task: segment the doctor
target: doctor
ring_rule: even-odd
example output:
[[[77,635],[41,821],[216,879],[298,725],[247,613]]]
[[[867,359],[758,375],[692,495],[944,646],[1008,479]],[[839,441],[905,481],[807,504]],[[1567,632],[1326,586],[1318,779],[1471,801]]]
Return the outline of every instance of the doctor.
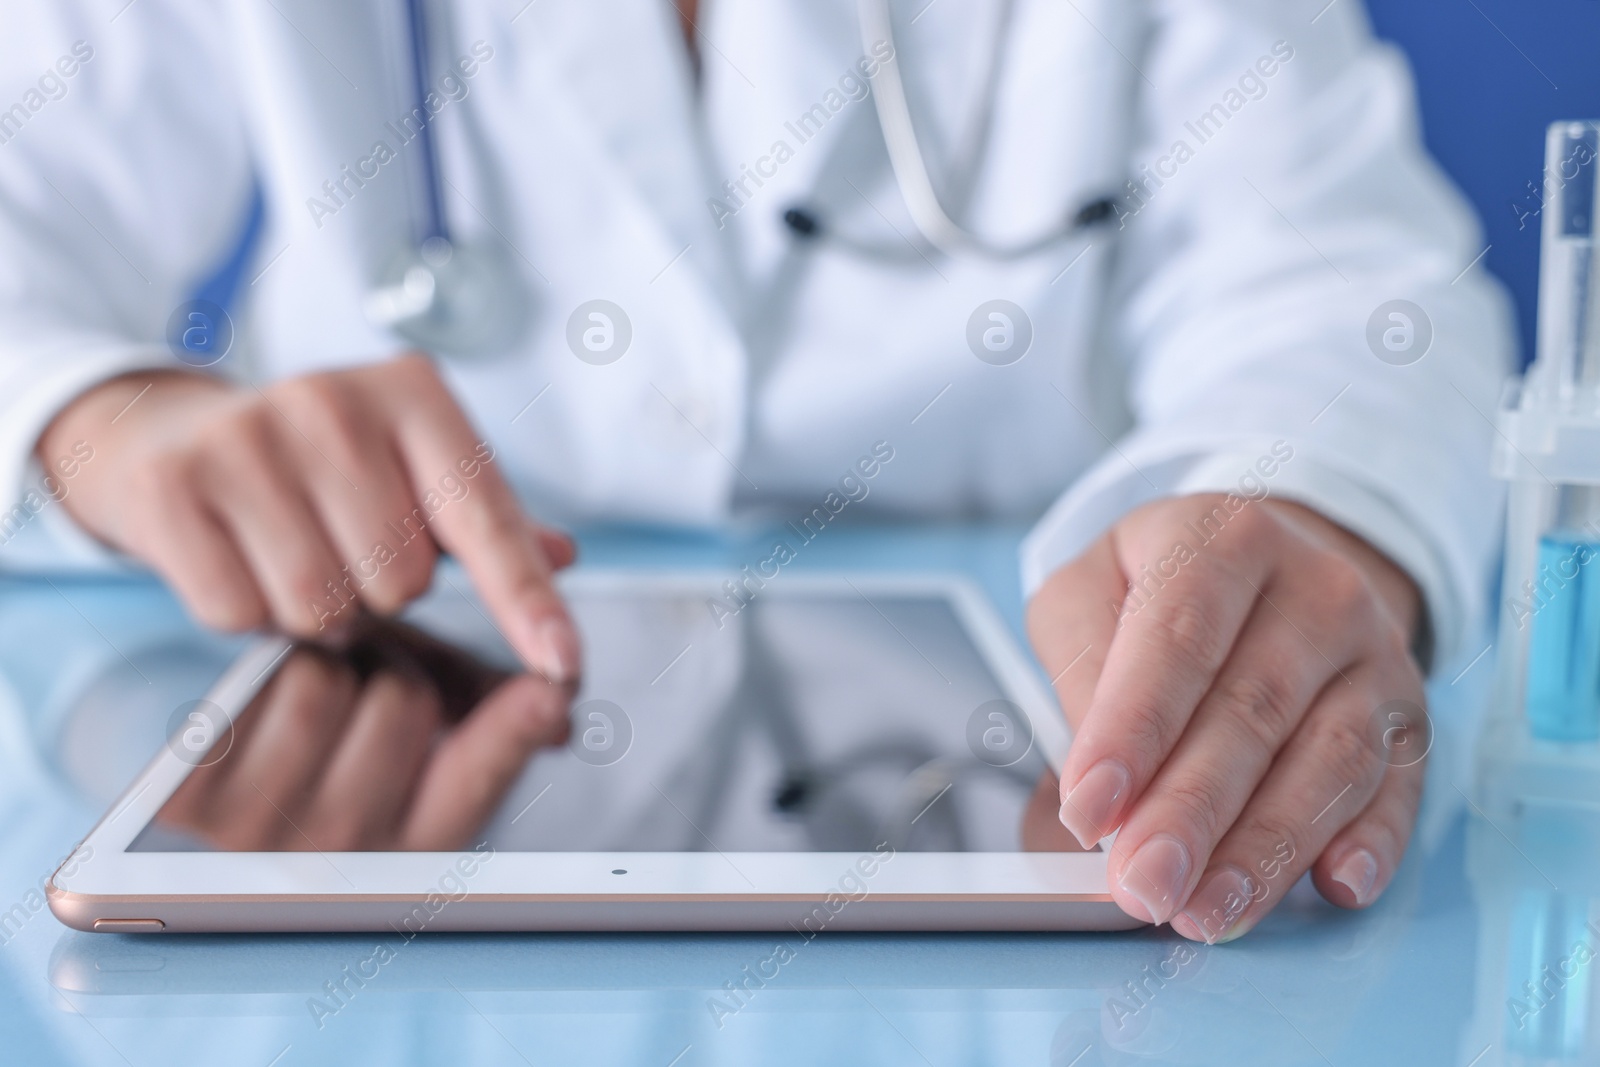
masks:
[[[1087,844],[1120,827],[1111,876],[1122,907],[1194,938],[1227,939],[1253,927],[1305,870],[1334,904],[1361,908],[1382,894],[1405,850],[1423,776],[1372,742],[1371,723],[1422,701],[1423,671],[1452,656],[1485,614],[1499,499],[1485,474],[1493,396],[1511,361],[1503,297],[1474,264],[1482,246],[1462,201],[1420,149],[1406,65],[1371,38],[1358,2],[938,0],[760,2],[350,0],[66,0],[11,10],[0,56],[0,476],[6,557],[16,564],[132,558],[157,570],[206,624],[315,633],[361,608],[391,612],[427,587],[438,552],[456,555],[522,657],[553,679],[576,674],[581,652],[550,578],[574,553],[552,524],[605,518],[702,525],[753,512],[793,518],[820,508],[909,517],[1037,517],[1021,558],[1033,640],[1078,736],[1062,777],[1062,821]],[[229,317],[194,293],[236,243],[258,188],[266,214]]]

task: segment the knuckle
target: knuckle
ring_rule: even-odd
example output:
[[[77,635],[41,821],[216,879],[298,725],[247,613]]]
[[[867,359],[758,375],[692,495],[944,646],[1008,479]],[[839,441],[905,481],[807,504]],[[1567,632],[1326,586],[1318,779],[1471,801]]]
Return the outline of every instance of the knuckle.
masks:
[[[544,574],[530,540],[526,534],[523,520],[514,503],[490,493],[475,494],[467,499],[453,517],[459,537],[477,548],[490,550],[499,558],[507,572],[503,578],[510,584],[522,590],[544,585]]]
[[[1233,544],[1237,550],[1254,554],[1268,548],[1276,543],[1281,531],[1281,524],[1278,518],[1267,509],[1248,503],[1230,518],[1229,529],[1234,532]]]
[[[1220,655],[1221,629],[1213,608],[1195,597],[1172,597],[1170,602],[1160,603],[1159,610],[1151,615],[1152,637],[1162,656],[1173,661],[1180,670],[1209,672]]]
[[[1375,594],[1366,576],[1358,566],[1343,555],[1329,552],[1319,569],[1317,587],[1326,611],[1339,618],[1354,618],[1364,616],[1372,607],[1375,601]]]
[[[250,446],[258,450],[270,448],[274,445],[272,429],[276,411],[264,400],[258,399],[252,403],[207,423],[201,430],[202,443],[209,453],[222,456],[240,450],[240,446]]]
[[[207,423],[197,431],[195,445],[199,473],[212,489],[235,490],[251,487],[259,488],[266,481],[265,458],[276,449],[271,428],[266,416],[271,411],[250,407]]]
[[[1219,797],[1215,784],[1187,776],[1182,776],[1162,785],[1161,794],[1163,803],[1170,806],[1182,824],[1190,829],[1195,840],[1208,844],[1214,841],[1221,835]]]
[[[189,494],[195,486],[197,465],[193,456],[186,450],[175,449],[162,452],[150,458],[147,462],[135,466],[129,478],[128,487],[136,500],[162,504]]]
[[[1237,722],[1252,740],[1266,753],[1275,752],[1292,730],[1299,713],[1294,686],[1285,674],[1272,672],[1235,675],[1219,682],[1213,694],[1220,713]]]
[[[170,452],[158,456],[132,470],[118,494],[122,533],[132,551],[165,561],[172,555],[173,531],[179,515],[191,504],[198,491],[197,466],[190,455],[180,452]]]
[[[1260,864],[1275,858],[1287,865],[1306,862],[1310,833],[1296,821],[1278,812],[1255,812],[1247,816],[1244,839],[1248,851],[1253,853],[1241,857],[1245,862],[1239,865],[1250,869],[1260,869]],[[1288,848],[1287,859],[1282,851]]]
[[[342,379],[337,374],[318,374],[292,380],[281,387],[284,408],[293,412],[294,421],[309,436],[322,441],[347,439],[353,434],[358,412],[354,400]]]
[[[1176,745],[1179,729],[1165,709],[1147,701],[1123,701],[1115,712],[1116,728],[1119,733],[1131,739],[1136,751],[1148,758],[1152,767]]]
[[[1335,776],[1348,783],[1358,784],[1367,782],[1380,772],[1382,763],[1369,737],[1364,723],[1349,715],[1325,715],[1317,719],[1308,740],[1321,761]]]
[[[461,508],[452,517],[467,536],[476,538],[507,536],[510,532],[509,516],[506,508],[489,493],[475,493],[464,501]]]

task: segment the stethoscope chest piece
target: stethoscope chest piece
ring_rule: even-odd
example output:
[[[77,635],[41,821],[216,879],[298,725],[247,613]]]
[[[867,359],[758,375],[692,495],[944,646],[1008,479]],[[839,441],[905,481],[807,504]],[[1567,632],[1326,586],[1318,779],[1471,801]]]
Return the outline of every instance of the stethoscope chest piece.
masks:
[[[518,269],[497,243],[455,242],[435,235],[417,245],[407,245],[391,259],[364,300],[364,313],[373,325],[393,332],[422,350],[449,358],[484,358],[506,351],[518,340],[526,325],[528,308]]]
[[[410,60],[408,87],[414,102],[412,114],[423,117],[416,135],[421,166],[420,192],[425,212],[411,241],[384,264],[363,301],[363,310],[370,324],[393,333],[429,354],[452,359],[473,359],[506,353],[524,335],[529,311],[528,283],[504,245],[491,239],[454,239],[444,208],[440,154],[432,124],[433,111],[428,108],[428,47],[424,0],[405,0]]]

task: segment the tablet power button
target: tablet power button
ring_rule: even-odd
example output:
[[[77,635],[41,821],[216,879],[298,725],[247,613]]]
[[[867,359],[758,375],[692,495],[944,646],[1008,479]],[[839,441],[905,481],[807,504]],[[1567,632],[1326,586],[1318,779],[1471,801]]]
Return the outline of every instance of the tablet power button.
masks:
[[[94,920],[93,929],[97,932],[116,932],[125,933],[156,932],[164,929],[165,924],[161,919],[147,918],[102,918]]]

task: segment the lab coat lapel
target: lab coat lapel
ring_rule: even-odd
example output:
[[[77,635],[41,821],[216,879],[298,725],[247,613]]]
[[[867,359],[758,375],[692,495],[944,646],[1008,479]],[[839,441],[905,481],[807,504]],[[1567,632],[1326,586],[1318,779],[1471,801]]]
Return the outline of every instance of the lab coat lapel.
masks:
[[[705,4],[708,34],[717,44],[705,54],[707,114],[723,172],[717,175],[717,194],[733,207],[741,197],[755,205],[774,200],[774,189],[784,196],[811,190],[856,109],[871,109],[871,99],[852,100],[839,89],[841,77],[860,78],[855,66],[863,51],[854,0],[710,0]],[[786,148],[782,165],[767,164],[773,184],[757,187],[747,173],[780,143]],[[787,205],[766,203],[775,216]],[[743,182],[730,191],[723,182],[739,183]]]
[[[705,204],[709,171],[695,103],[692,72],[672,3],[659,0],[537,0],[522,20],[532,23],[525,31],[539,63],[549,64],[549,84],[557,85],[578,109],[604,154],[624,173],[668,236],[669,256],[681,253],[683,263],[705,276],[726,298],[732,278]]]

